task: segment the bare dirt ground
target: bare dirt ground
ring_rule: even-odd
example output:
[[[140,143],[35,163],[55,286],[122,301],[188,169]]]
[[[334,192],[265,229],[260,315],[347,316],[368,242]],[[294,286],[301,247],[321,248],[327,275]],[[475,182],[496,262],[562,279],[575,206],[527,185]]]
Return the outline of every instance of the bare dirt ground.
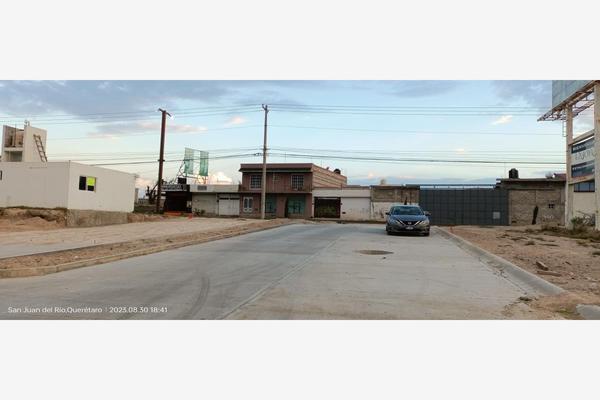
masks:
[[[62,229],[20,232],[0,232],[0,247],[4,244],[26,244],[34,246],[43,244],[68,243],[89,246],[123,242],[132,240],[147,239],[165,236],[204,231],[216,229],[222,229],[249,224],[257,221],[253,219],[216,218],[198,218],[172,217],[167,219],[151,222],[145,222],[82,228],[68,228]]]
[[[290,222],[286,220],[226,219],[220,218],[178,218],[165,221],[137,223],[89,228],[73,228],[50,231],[6,233],[0,234],[0,246],[4,243],[26,243],[30,244],[53,243],[68,241],[79,243],[86,247],[67,250],[5,258],[0,260],[0,270],[19,269],[50,266],[58,265],[143,250],[189,242],[200,242],[225,235],[237,234],[246,232],[255,229],[281,225]]]
[[[0,234],[5,233],[40,231],[62,229],[66,227],[66,210],[62,209],[43,209],[21,208],[5,208],[0,210]],[[128,213],[128,223],[139,222],[160,221],[170,218],[162,215],[158,215],[135,213]]]
[[[492,253],[504,258],[517,265],[568,291],[569,292],[556,296],[549,296],[528,300],[531,306],[541,310],[560,313],[568,318],[576,318],[575,305],[580,304],[600,304],[600,241],[594,238],[581,239],[559,236],[552,232],[543,231],[539,226],[507,227],[456,226],[444,228],[449,231]]]

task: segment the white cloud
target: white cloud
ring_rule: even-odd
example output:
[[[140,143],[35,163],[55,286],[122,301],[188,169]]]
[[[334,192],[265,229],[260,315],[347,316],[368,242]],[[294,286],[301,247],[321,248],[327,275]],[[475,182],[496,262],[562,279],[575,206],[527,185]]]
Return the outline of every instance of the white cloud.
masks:
[[[247,120],[244,118],[240,116],[232,116],[226,123],[226,125],[237,125],[245,123]]]
[[[154,181],[153,180],[139,177],[136,180],[136,187],[140,188],[144,188],[144,189],[148,186],[152,187],[154,185]]]
[[[112,137],[118,137],[123,135],[152,133],[160,133],[161,123],[152,121],[145,121],[141,122],[134,122],[114,123],[98,125],[95,132],[89,134],[93,136]],[[170,134],[188,134],[201,133],[209,130],[205,127],[186,124],[176,124],[167,122],[166,132]]]
[[[218,172],[210,174],[209,173],[208,182],[210,184],[231,184],[233,183],[233,179],[227,176],[224,172],[220,171],[218,171]]]
[[[511,122],[511,121],[513,117],[512,115],[504,115],[499,118],[491,123],[492,125],[496,125],[505,124]]]

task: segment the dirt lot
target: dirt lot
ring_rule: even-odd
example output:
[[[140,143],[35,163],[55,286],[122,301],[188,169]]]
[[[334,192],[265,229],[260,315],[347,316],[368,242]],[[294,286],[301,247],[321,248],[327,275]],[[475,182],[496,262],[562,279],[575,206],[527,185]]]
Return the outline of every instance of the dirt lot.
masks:
[[[126,241],[189,233],[240,226],[253,223],[256,219],[210,218],[197,218],[174,217],[152,222],[141,222],[125,224],[83,228],[73,228],[20,232],[0,232],[0,247],[4,244],[26,244],[31,246],[64,243],[87,246],[122,242]]]
[[[538,308],[560,312],[567,316],[574,312],[574,308],[578,303],[593,304],[600,304],[600,240],[593,238],[580,239],[560,236],[553,232],[542,231],[539,226],[513,227],[491,227],[458,226],[445,228],[449,231],[479,246],[484,249],[504,258],[521,267],[571,292],[556,296],[551,296],[533,300],[533,305]]]
[[[0,234],[0,245],[8,243],[27,244],[34,250],[42,244],[66,242],[81,244],[81,248],[5,258],[0,259],[0,270],[10,270],[46,267],[140,251],[155,252],[166,246],[174,248],[186,243],[190,244],[219,238],[223,236],[239,234],[258,229],[281,225],[290,222],[284,219],[274,220],[202,218],[185,219],[179,218],[165,221],[137,223],[89,228],[74,228],[49,231],[6,233]]]
[[[61,229],[65,228],[67,218],[65,209],[46,209],[24,208],[2,208],[0,211],[0,234],[5,232],[9,233]],[[161,221],[169,218],[162,215],[158,215],[135,213],[128,213],[128,222],[138,222]]]

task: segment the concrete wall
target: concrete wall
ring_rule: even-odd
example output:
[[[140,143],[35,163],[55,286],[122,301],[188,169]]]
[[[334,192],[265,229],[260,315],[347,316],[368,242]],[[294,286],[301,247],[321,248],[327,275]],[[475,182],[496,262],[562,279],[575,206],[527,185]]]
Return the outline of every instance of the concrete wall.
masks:
[[[547,223],[552,224],[552,223],[561,225],[564,224],[564,190],[538,190],[533,189],[529,190],[509,190],[509,223],[512,225],[528,225],[532,223],[535,207],[538,206],[537,224]]]
[[[217,193],[192,193],[192,212],[197,213],[208,216],[214,216],[218,215],[218,210]]]
[[[87,227],[128,223],[128,213],[124,212],[101,211],[87,210],[67,210],[66,215],[66,227]]]
[[[0,169],[2,176],[0,183],[0,207],[9,207],[20,206],[46,208],[68,208],[68,184],[69,162],[44,163],[40,162],[0,162]]]
[[[405,202],[408,204],[419,204],[419,187],[415,186],[414,187],[408,186],[379,185],[371,187],[371,220],[385,221],[386,217],[385,213],[388,212],[392,205],[404,204]]]
[[[129,173],[81,164],[70,162],[68,194],[68,209],[108,211],[132,212],[134,207],[135,185],[135,176]],[[96,190],[92,192],[88,191],[79,190],[79,180],[80,176],[88,176],[96,178]]]

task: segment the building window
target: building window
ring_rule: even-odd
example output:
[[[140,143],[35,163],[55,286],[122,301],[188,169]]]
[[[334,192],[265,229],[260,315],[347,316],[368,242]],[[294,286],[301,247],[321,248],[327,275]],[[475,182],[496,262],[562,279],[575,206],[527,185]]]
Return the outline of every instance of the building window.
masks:
[[[260,175],[251,175],[250,178],[250,189],[260,189],[261,187],[262,176]]]
[[[79,181],[79,190],[86,191],[90,191],[95,192],[96,190],[96,178],[94,177],[80,176]]]
[[[551,203],[549,203],[548,206],[549,209],[553,209],[555,208],[555,204]]]
[[[595,192],[595,181],[591,181],[583,182],[575,184],[574,187],[574,191],[577,192]]]
[[[249,213],[253,211],[253,198],[251,197],[244,197],[243,200],[243,212]]]
[[[2,180],[2,174],[3,174],[2,170],[0,170],[0,180]]]
[[[303,189],[304,183],[304,176],[302,175],[292,175],[291,178],[291,185],[292,189],[299,190]]]

